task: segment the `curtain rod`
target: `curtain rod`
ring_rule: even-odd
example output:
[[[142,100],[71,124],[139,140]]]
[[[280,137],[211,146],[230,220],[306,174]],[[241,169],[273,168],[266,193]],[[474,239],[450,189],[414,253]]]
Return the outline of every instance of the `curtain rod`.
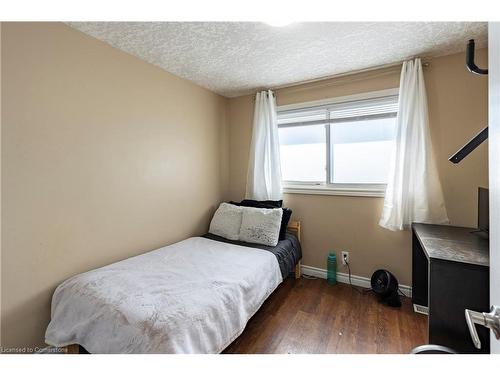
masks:
[[[312,83],[323,81],[336,78],[340,78],[374,71],[387,69],[401,66],[405,61],[399,61],[399,62],[380,65],[362,69],[337,74],[328,76],[319,77],[314,79],[301,81],[290,84],[276,86],[271,88],[273,91],[282,89],[291,88],[307,84]],[[422,61],[422,67],[426,68],[430,66],[430,61]],[[308,89],[307,87],[303,89]]]

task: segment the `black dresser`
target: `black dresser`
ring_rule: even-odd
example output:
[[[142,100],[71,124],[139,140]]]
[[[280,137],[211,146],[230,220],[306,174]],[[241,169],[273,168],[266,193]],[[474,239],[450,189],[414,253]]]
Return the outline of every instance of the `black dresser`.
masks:
[[[414,304],[428,307],[428,343],[447,346],[461,353],[489,353],[489,330],[484,327],[476,326],[483,347],[480,351],[474,347],[466,322],[464,312],[466,308],[476,311],[489,311],[489,242],[481,233],[472,233],[474,228],[422,224],[414,223],[412,227],[412,299]]]

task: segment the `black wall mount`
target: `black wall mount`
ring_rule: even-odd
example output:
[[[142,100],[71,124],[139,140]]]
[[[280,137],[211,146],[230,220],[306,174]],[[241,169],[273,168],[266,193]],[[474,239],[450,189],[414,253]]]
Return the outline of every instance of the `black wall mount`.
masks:
[[[459,163],[463,159],[483,142],[488,138],[488,127],[486,127],[483,129],[454,154],[448,160],[455,164]]]
[[[488,73],[488,69],[482,69],[477,66],[474,61],[475,59],[475,44],[474,39],[470,39],[468,42],[466,50],[466,65],[469,71],[472,73],[480,75],[487,75]]]
[[[481,144],[488,138],[488,126],[484,128],[448,159],[450,162],[457,164]],[[482,69],[477,66],[474,61],[475,59],[475,46],[474,39],[469,39],[466,50],[466,65],[469,71],[472,73],[480,75],[488,75],[488,69]]]

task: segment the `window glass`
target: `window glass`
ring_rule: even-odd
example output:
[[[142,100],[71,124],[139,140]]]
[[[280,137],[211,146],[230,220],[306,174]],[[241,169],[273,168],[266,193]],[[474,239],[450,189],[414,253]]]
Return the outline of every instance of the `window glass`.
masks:
[[[358,121],[337,123],[330,125],[331,169],[331,183],[342,183],[355,184],[363,183],[386,184],[394,145],[396,119],[392,117]]]
[[[279,128],[280,150],[282,177],[284,181],[307,182],[326,182],[326,133],[324,125],[311,125],[309,126],[296,126]]]

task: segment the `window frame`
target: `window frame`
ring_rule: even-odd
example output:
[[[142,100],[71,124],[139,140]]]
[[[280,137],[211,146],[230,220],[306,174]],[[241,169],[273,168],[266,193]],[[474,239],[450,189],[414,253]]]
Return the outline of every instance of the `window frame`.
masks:
[[[330,139],[330,123],[325,125],[326,149],[326,182],[283,181],[282,180],[284,193],[305,194],[334,195],[347,196],[380,197],[385,197],[386,184],[360,183],[331,183],[332,168],[331,157],[332,146]],[[388,89],[338,97],[300,103],[278,106],[277,109],[278,114],[284,111],[297,110],[320,106],[324,106],[369,99],[377,99],[385,97],[399,95],[399,88]],[[282,126],[278,125],[278,127],[287,127],[287,125]]]

